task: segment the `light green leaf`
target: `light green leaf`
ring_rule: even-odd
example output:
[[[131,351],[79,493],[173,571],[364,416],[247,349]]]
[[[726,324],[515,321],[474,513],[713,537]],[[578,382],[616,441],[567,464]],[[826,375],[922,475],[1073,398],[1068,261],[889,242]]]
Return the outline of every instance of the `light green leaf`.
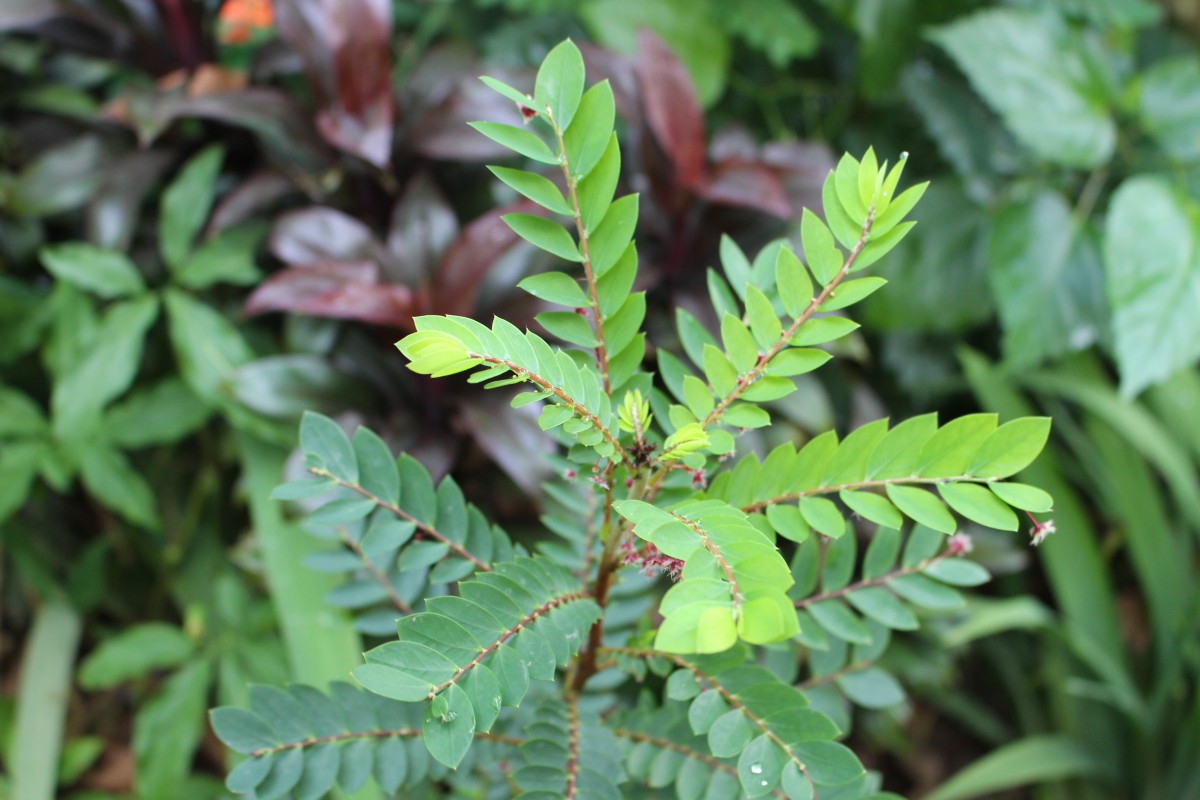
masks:
[[[215,237],[204,242],[189,254],[176,272],[176,279],[181,285],[195,289],[204,289],[223,282],[238,285],[252,285],[263,277],[255,265],[255,252],[267,230],[265,222],[251,222],[222,232]]]
[[[807,346],[827,343],[843,337],[851,333],[861,326],[857,323],[845,317],[833,316],[822,317],[810,319],[801,326],[790,342],[793,346]]]
[[[888,280],[875,276],[844,281],[830,294],[828,299],[820,306],[820,310],[825,311],[840,310],[856,303],[869,296],[886,284]]]
[[[106,299],[137,293],[145,289],[144,281],[135,264],[123,253],[80,242],[44,246],[38,255],[48,271],[58,279],[66,281]]]
[[[869,459],[865,476],[869,480],[879,480],[913,476],[919,455],[925,443],[933,436],[937,429],[937,416],[934,412],[906,420],[892,428],[880,442]]]
[[[581,260],[575,241],[563,226],[556,222],[530,214],[520,213],[512,213],[501,216],[505,223],[519,236],[539,248],[567,261],[577,262]]]
[[[168,289],[165,294],[170,337],[181,375],[195,393],[205,400],[218,401],[225,399],[228,382],[235,369],[253,359],[253,351],[233,323],[210,306],[176,290]]]
[[[886,489],[888,497],[902,513],[919,523],[942,533],[953,534],[958,527],[953,517],[942,503],[931,492],[915,487],[889,484]]]
[[[812,528],[827,536],[835,539],[840,537],[846,532],[846,523],[840,512],[832,501],[823,497],[802,497],[799,502],[799,507],[804,518]]]
[[[736,387],[738,376],[738,371],[726,356],[717,347],[706,343],[703,347],[703,366],[705,375],[709,383],[719,396],[728,396]]]
[[[730,314],[725,314],[721,321],[721,336],[725,351],[733,365],[739,373],[746,373],[754,366],[758,359],[758,350],[750,333],[740,320]]]
[[[558,159],[545,142],[534,133],[526,129],[495,122],[470,122],[469,125],[490,139],[509,149],[534,161],[549,165],[558,165]]]
[[[542,112],[549,108],[554,121],[560,130],[567,131],[580,103],[584,86],[585,70],[582,56],[577,46],[568,39],[555,46],[544,58],[536,76],[534,95],[537,111]]]
[[[1008,506],[1001,501],[987,488],[978,484],[960,483],[938,484],[938,490],[942,497],[953,509],[966,518],[985,526],[1002,530],[1016,531],[1018,527],[1017,517]]]
[[[601,159],[589,174],[577,183],[576,196],[585,230],[590,234],[605,217],[610,207],[617,187],[621,165],[621,158],[617,134],[613,132]]]
[[[922,574],[927,575],[945,583],[957,586],[971,587],[981,585],[989,581],[991,577],[987,570],[974,562],[958,558],[945,558],[937,561],[927,567]]]
[[[615,123],[615,101],[610,83],[606,80],[592,86],[585,92],[578,107],[573,125],[564,133],[563,142],[569,170],[576,181],[583,179],[596,167],[608,148]]]
[[[811,348],[787,348],[776,354],[769,363],[765,371],[767,375],[782,377],[791,377],[808,373],[825,364],[832,356],[827,351]]]
[[[775,312],[770,301],[758,287],[751,284],[746,288],[746,305],[751,331],[755,340],[764,352],[777,344],[782,335],[783,330],[782,325]]]
[[[1200,158],[1200,103],[1193,88],[1200,83],[1200,60],[1193,55],[1164,59],[1152,65],[1141,77],[1138,110],[1142,126],[1169,156],[1182,162],[1193,162]]]
[[[1062,165],[1086,169],[1108,162],[1116,145],[1116,127],[1107,109],[1106,91],[1100,79],[1095,78],[1083,50],[1085,46],[1075,31],[1053,17],[1048,9],[1041,12],[998,7],[972,14],[933,31],[932,39],[944,48],[968,77],[975,89],[1001,117],[1020,141],[1039,156]]]
[[[793,317],[797,317],[809,307],[813,295],[812,284],[807,269],[789,247],[782,247],[778,252],[775,268],[775,278],[780,297],[786,311]]]
[[[826,225],[811,211],[806,208],[802,214],[801,237],[805,258],[814,278],[823,286],[828,285],[841,271],[843,264],[842,255],[835,245],[833,237]]]
[[[1007,483],[995,482],[988,484],[990,489],[1002,500],[1012,506],[1023,510],[1040,513],[1050,512],[1053,507],[1053,499],[1050,494],[1037,487],[1019,483]]]
[[[586,317],[574,312],[544,312],[536,315],[535,319],[551,334],[564,341],[584,347],[594,347],[596,343],[595,334]]]
[[[548,272],[524,278],[516,285],[534,296],[547,301],[571,307],[587,307],[589,303],[578,281],[565,273],[557,272]]]
[[[985,439],[971,461],[966,474],[990,478],[1006,478],[1020,471],[1029,465],[1043,449],[1048,438],[1051,422],[1049,417],[1026,417],[1013,420],[999,427]]]
[[[212,409],[204,403],[176,376],[136,391],[106,412],[103,421],[103,428],[110,441],[126,449],[135,449],[156,444],[166,444],[179,440],[205,423],[212,414]]]
[[[964,475],[984,441],[996,430],[997,418],[995,414],[980,413],[963,416],[945,424],[925,443],[916,464],[916,474],[928,478],[952,477]]]
[[[880,495],[872,492],[842,490],[839,495],[842,501],[853,511],[870,521],[887,528],[898,529],[903,526],[903,518],[892,503]]]
[[[573,213],[558,188],[548,179],[538,174],[524,170],[494,166],[487,167],[497,178],[520,194],[553,213],[569,216]]]
[[[635,194],[630,194],[613,201],[604,217],[589,238],[589,253],[592,270],[597,279],[603,277],[616,265],[629,246],[636,228],[639,210],[639,197]]]
[[[860,706],[873,709],[883,709],[896,705],[904,700],[905,694],[898,681],[889,673],[877,667],[869,667],[865,669],[847,672],[838,677],[836,683],[851,701]]]
[[[301,449],[305,456],[305,460],[309,465],[322,468],[330,472],[334,477],[351,484],[357,483],[359,474],[356,456],[350,440],[340,426],[330,418],[315,412],[305,412],[301,420],[299,439]]]

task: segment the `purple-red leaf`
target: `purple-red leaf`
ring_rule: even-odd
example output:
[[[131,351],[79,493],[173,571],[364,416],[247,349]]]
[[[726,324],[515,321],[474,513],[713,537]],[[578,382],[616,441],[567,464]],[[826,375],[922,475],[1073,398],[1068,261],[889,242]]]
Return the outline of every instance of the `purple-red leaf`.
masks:
[[[775,172],[760,163],[738,159],[729,159],[715,165],[707,181],[699,190],[700,196],[712,203],[759,210],[787,220],[794,214],[783,187]]]
[[[388,275],[389,278],[415,283],[427,276],[458,233],[457,217],[442,193],[426,172],[421,172],[411,181],[393,210],[387,240],[388,249],[394,257],[391,261],[395,266],[396,275]]]
[[[328,142],[381,168],[389,163],[395,112],[391,81],[391,3],[386,0],[291,0],[275,4],[278,29],[282,38],[298,51],[304,60],[309,80],[321,106],[316,115],[317,128]]]
[[[328,262],[380,261],[381,246],[370,229],[356,218],[333,208],[315,206],[290,212],[279,217],[274,226],[270,239],[270,248],[276,257],[290,265],[305,265]]]
[[[406,285],[378,283],[378,265],[368,262],[331,262],[288,268],[272,275],[255,290],[247,301],[244,311],[249,315],[278,311],[360,321],[408,330],[412,329],[413,293]]]
[[[522,201],[488,212],[471,222],[458,236],[444,255],[435,276],[432,313],[469,315],[474,308],[478,285],[483,277],[502,255],[521,240],[501,218],[505,214],[516,212],[537,213],[541,210],[530,201]]]
[[[684,188],[697,189],[705,182],[705,131],[703,113],[697,101],[693,85],[686,68],[663,41],[651,32],[644,30],[639,33],[639,54],[636,70],[646,120],[658,144],[674,166],[676,183]]]

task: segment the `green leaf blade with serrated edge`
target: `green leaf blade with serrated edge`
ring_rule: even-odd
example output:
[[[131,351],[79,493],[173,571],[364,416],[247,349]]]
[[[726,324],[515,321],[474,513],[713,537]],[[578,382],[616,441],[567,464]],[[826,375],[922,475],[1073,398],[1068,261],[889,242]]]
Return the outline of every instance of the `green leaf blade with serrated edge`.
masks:
[[[503,215],[502,219],[521,238],[539,248],[567,261],[577,262],[581,260],[575,241],[563,226],[551,220],[520,212]]]
[[[559,190],[550,180],[533,172],[517,169],[495,166],[487,167],[498,179],[523,196],[554,213],[571,217],[572,211]]]
[[[578,107],[584,90],[585,70],[583,58],[577,46],[568,39],[555,46],[545,57],[538,71],[535,82],[534,99],[538,112],[548,112],[561,131],[568,130]]]
[[[530,294],[546,301],[574,308],[586,307],[589,303],[578,280],[564,273],[558,272],[548,272],[524,278],[516,285]]]
[[[486,122],[473,122],[468,124],[480,133],[504,147],[539,163],[550,165],[558,165],[558,159],[545,142],[531,131],[502,123]]]
[[[1047,417],[1025,417],[1008,422],[993,431],[982,443],[967,469],[967,474],[989,478],[1007,478],[1028,466],[1043,449],[1049,435],[1051,420]]]

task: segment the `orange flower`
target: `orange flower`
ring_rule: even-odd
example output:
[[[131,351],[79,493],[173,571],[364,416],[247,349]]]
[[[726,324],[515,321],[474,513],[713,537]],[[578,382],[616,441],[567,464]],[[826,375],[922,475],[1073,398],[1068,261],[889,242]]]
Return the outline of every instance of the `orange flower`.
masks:
[[[247,42],[255,30],[270,28],[273,23],[273,10],[270,0],[226,0],[220,10],[218,17],[220,25],[220,42],[227,44],[239,44]]]

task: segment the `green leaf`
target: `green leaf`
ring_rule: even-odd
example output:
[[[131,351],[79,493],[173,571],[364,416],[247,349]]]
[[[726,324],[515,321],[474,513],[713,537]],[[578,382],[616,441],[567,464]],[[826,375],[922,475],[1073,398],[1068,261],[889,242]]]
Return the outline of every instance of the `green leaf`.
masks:
[[[872,453],[867,465],[865,476],[866,480],[880,480],[913,476],[919,455],[924,445],[937,431],[937,416],[934,412],[906,420],[889,430]]]
[[[495,78],[487,76],[481,76],[480,79],[484,84],[499,94],[509,99],[519,106],[523,106],[529,108],[533,108],[533,98],[526,93],[522,92],[507,84]]]
[[[711,344],[703,344],[703,365],[705,376],[716,393],[720,396],[728,396],[736,387],[738,376],[738,371],[725,355],[716,347]]]
[[[796,318],[807,309],[811,302],[813,294],[812,284],[807,270],[791,249],[783,246],[778,252],[775,268],[775,278],[780,298],[787,313]]]
[[[135,264],[124,253],[80,242],[44,246],[38,255],[48,271],[58,279],[71,283],[86,291],[90,291],[103,298],[110,299],[140,292],[145,289],[144,281]]]
[[[548,272],[524,278],[516,285],[534,296],[547,301],[575,308],[588,306],[589,302],[577,280],[564,273],[558,272]]]
[[[364,489],[384,502],[396,505],[400,499],[400,484],[398,468],[389,446],[373,431],[361,426],[355,431],[352,441],[355,463]]]
[[[253,351],[232,322],[210,306],[176,290],[169,289],[165,293],[171,343],[183,378],[194,392],[203,399],[216,402],[226,397],[225,389],[235,369],[253,359]]]
[[[92,344],[55,385],[50,399],[56,435],[63,440],[79,439],[95,433],[101,408],[124,391],[134,380],[141,360],[145,334],[158,316],[159,308],[157,300],[151,296],[143,296],[111,305],[94,334]]]
[[[750,429],[766,427],[770,424],[770,416],[763,408],[747,403],[732,403],[721,416],[721,421],[733,427]]]
[[[810,319],[801,325],[797,332],[789,342],[794,346],[806,346],[827,343],[843,337],[851,333],[860,327],[858,323],[844,317],[834,316],[823,317]]]
[[[1142,126],[1171,158],[1184,162],[1195,162],[1200,156],[1200,107],[1193,89],[1200,81],[1200,61],[1193,54],[1180,57],[1163,59],[1150,67],[1141,75],[1138,111]]]
[[[756,730],[741,710],[736,709],[727,712],[714,720],[707,732],[709,748],[713,755],[719,758],[732,757],[740,754],[754,737]]]
[[[239,285],[252,285],[263,277],[255,265],[255,252],[267,230],[266,222],[252,222],[224,231],[202,244],[188,255],[176,274],[176,278],[181,285],[195,289],[207,288],[221,282]]]
[[[164,797],[173,795],[189,775],[196,751],[207,730],[203,719],[212,677],[210,661],[196,659],[167,678],[160,690],[140,707],[134,720],[133,747],[137,768],[135,778],[139,792],[148,797]],[[265,788],[260,788],[260,797],[268,797]],[[269,786],[271,775],[263,785]]]
[[[1106,769],[1089,749],[1065,736],[1042,735],[1029,737],[1003,746],[952,776],[927,796],[927,800],[964,800],[1027,785],[1078,777],[1100,777],[1106,773]]]
[[[212,409],[204,403],[178,378],[172,377],[136,391],[104,413],[103,428],[110,441],[126,449],[135,449],[151,445],[175,442],[203,425],[212,414]]]
[[[567,131],[579,105],[583,93],[585,74],[583,58],[577,46],[568,39],[555,46],[544,58],[536,76],[534,96],[537,111],[542,112],[548,108],[559,130]]]
[[[864,770],[854,753],[845,746],[835,742],[818,741],[801,743],[794,746],[793,751],[806,765],[808,773],[815,782],[831,786],[835,786],[846,783],[862,775]]]
[[[1016,531],[1019,527],[1016,515],[986,487],[976,484],[963,483],[959,484],[947,483],[938,485],[938,490],[944,500],[957,512],[967,518],[984,526],[1004,530]]]
[[[889,628],[900,630],[916,630],[920,624],[912,611],[885,588],[878,586],[871,586],[855,590],[847,594],[845,599],[856,609],[869,618]]]
[[[1013,420],[999,427],[985,439],[972,460],[966,474],[989,478],[1006,478],[1020,471],[1029,465],[1043,449],[1048,438],[1051,421],[1049,417],[1026,417]]]
[[[358,482],[358,467],[354,449],[348,437],[339,425],[330,418],[315,412],[305,412],[301,420],[300,431],[300,447],[305,456],[305,460],[313,466],[323,468],[342,481],[353,484]]]
[[[916,474],[928,478],[954,477],[966,474],[968,468],[982,444],[996,429],[997,415],[980,413],[962,416],[944,425],[924,444],[916,465]]]
[[[559,190],[550,180],[538,174],[523,170],[496,166],[488,166],[489,170],[504,183],[525,197],[551,212],[566,216],[572,216],[572,211]]]
[[[827,464],[821,481],[822,485],[831,486],[861,481],[865,473],[869,457],[887,432],[888,423],[887,419],[881,419],[860,426],[847,435]]]
[[[174,273],[182,268],[186,257],[191,251],[194,240],[207,218],[214,199],[216,181],[222,166],[224,151],[219,145],[211,145],[189,159],[163,194],[158,222],[158,240],[163,259]]]
[[[594,347],[596,343],[595,334],[587,318],[575,312],[544,312],[539,314],[534,318],[550,333],[561,340],[583,347]]]
[[[823,286],[827,285],[836,278],[843,265],[842,255],[835,245],[833,237],[826,225],[811,211],[805,207],[802,217],[801,228],[801,237],[805,258],[814,278]]]
[[[470,122],[470,126],[490,139],[507,148],[534,161],[549,165],[558,165],[558,159],[545,142],[534,133],[526,129],[496,122]]]
[[[604,217],[589,238],[589,253],[591,265],[594,274],[598,279],[607,274],[627,251],[636,228],[639,210],[639,197],[635,194],[630,194],[613,201]]]
[[[209,712],[210,724],[215,734],[224,744],[238,753],[247,754],[272,747],[279,743],[275,733],[260,716],[244,709],[229,707],[220,707]]]
[[[95,498],[130,522],[151,529],[158,529],[161,524],[156,506],[155,494],[142,475],[134,469],[120,451],[101,445],[94,445],[85,450],[80,457],[80,472],[84,485]]]
[[[1195,206],[1156,177],[1136,176],[1125,181],[1112,196],[1109,207],[1104,248],[1107,276],[1107,293],[1113,313],[1113,333],[1122,394],[1130,397],[1200,358],[1200,315],[1195,314],[1195,298],[1200,296],[1200,253],[1197,249]]]
[[[195,651],[195,643],[177,627],[163,623],[144,623],[126,629],[103,641],[80,665],[78,679],[82,687],[91,691],[112,687],[127,680],[144,676],[154,670],[176,666],[187,660]]]
[[[747,315],[749,319],[750,327],[755,340],[764,352],[777,344],[783,332],[782,324],[776,315],[770,301],[762,291],[753,285],[749,285],[746,290]]]
[[[953,517],[936,497],[928,491],[914,487],[889,484],[886,489],[888,497],[902,513],[919,523],[942,533],[953,534],[958,527]]]
[[[777,353],[770,361],[765,371],[766,375],[780,377],[792,377],[810,372],[825,364],[832,356],[827,351],[811,348],[787,348]]]
[[[573,124],[564,134],[563,141],[568,167],[574,180],[578,181],[586,177],[600,161],[608,148],[615,123],[615,101],[610,83],[606,80],[592,86],[585,92],[579,104]]]
[[[971,587],[981,585],[989,581],[991,577],[987,570],[978,564],[962,559],[942,559],[935,562],[925,569],[922,574],[932,577],[940,581],[956,586],[962,586]]]
[[[1104,276],[1099,252],[1088,232],[1079,228],[1063,195],[1046,189],[1027,201],[1007,206],[995,219],[987,244],[990,283],[998,305],[1004,331],[1003,346],[1006,362],[1018,368],[1089,346],[1098,339],[1107,323],[1108,310],[1103,290]]]
[[[501,216],[504,221],[518,236],[539,248],[567,261],[577,262],[581,260],[575,241],[563,226],[556,222],[530,214],[520,213],[512,213]]]
[[[1051,495],[1038,487],[1017,483],[1002,483],[996,482],[988,484],[990,489],[1002,500],[1012,506],[1024,510],[1040,513],[1050,512],[1053,508],[1053,499]]]
[[[577,183],[576,196],[581,218],[586,231],[590,234],[605,217],[613,200],[620,174],[621,158],[617,134],[613,132],[601,159],[589,174]]]
[[[748,797],[760,797],[771,793],[780,782],[784,765],[790,761],[780,746],[768,734],[762,734],[750,742],[742,752],[737,765],[739,779]]]
[[[739,373],[746,373],[755,365],[758,359],[758,350],[750,333],[740,320],[730,314],[725,314],[721,321],[721,336],[725,351],[733,365]]]
[[[889,708],[903,702],[905,694],[898,681],[889,673],[877,667],[869,667],[865,669],[847,672],[838,677],[836,683],[851,701],[860,706],[873,709]]]
[[[457,685],[452,685],[439,696],[446,699],[446,710],[435,714],[432,702],[427,709],[422,726],[423,741],[433,757],[450,768],[456,768],[472,744],[476,726],[474,708],[467,694]]]
[[[822,628],[830,634],[847,642],[865,645],[870,644],[872,640],[869,630],[841,599],[830,599],[807,606],[807,610]]]
[[[903,526],[903,518],[892,503],[880,495],[872,492],[842,490],[839,494],[840,498],[850,509],[870,521],[887,528],[898,529]]]
[[[831,311],[843,309],[864,299],[885,285],[888,280],[878,277],[873,276],[841,282],[835,291],[830,293],[829,297],[819,308],[823,311]]]
[[[1116,142],[1116,127],[1107,109],[1106,89],[1090,67],[1084,43],[1075,32],[1047,13],[1006,8],[981,11],[934,30],[931,38],[944,48],[969,78],[973,87],[1003,119],[1018,139],[1039,157],[1067,166],[1088,169],[1106,163],[1112,155]]]

